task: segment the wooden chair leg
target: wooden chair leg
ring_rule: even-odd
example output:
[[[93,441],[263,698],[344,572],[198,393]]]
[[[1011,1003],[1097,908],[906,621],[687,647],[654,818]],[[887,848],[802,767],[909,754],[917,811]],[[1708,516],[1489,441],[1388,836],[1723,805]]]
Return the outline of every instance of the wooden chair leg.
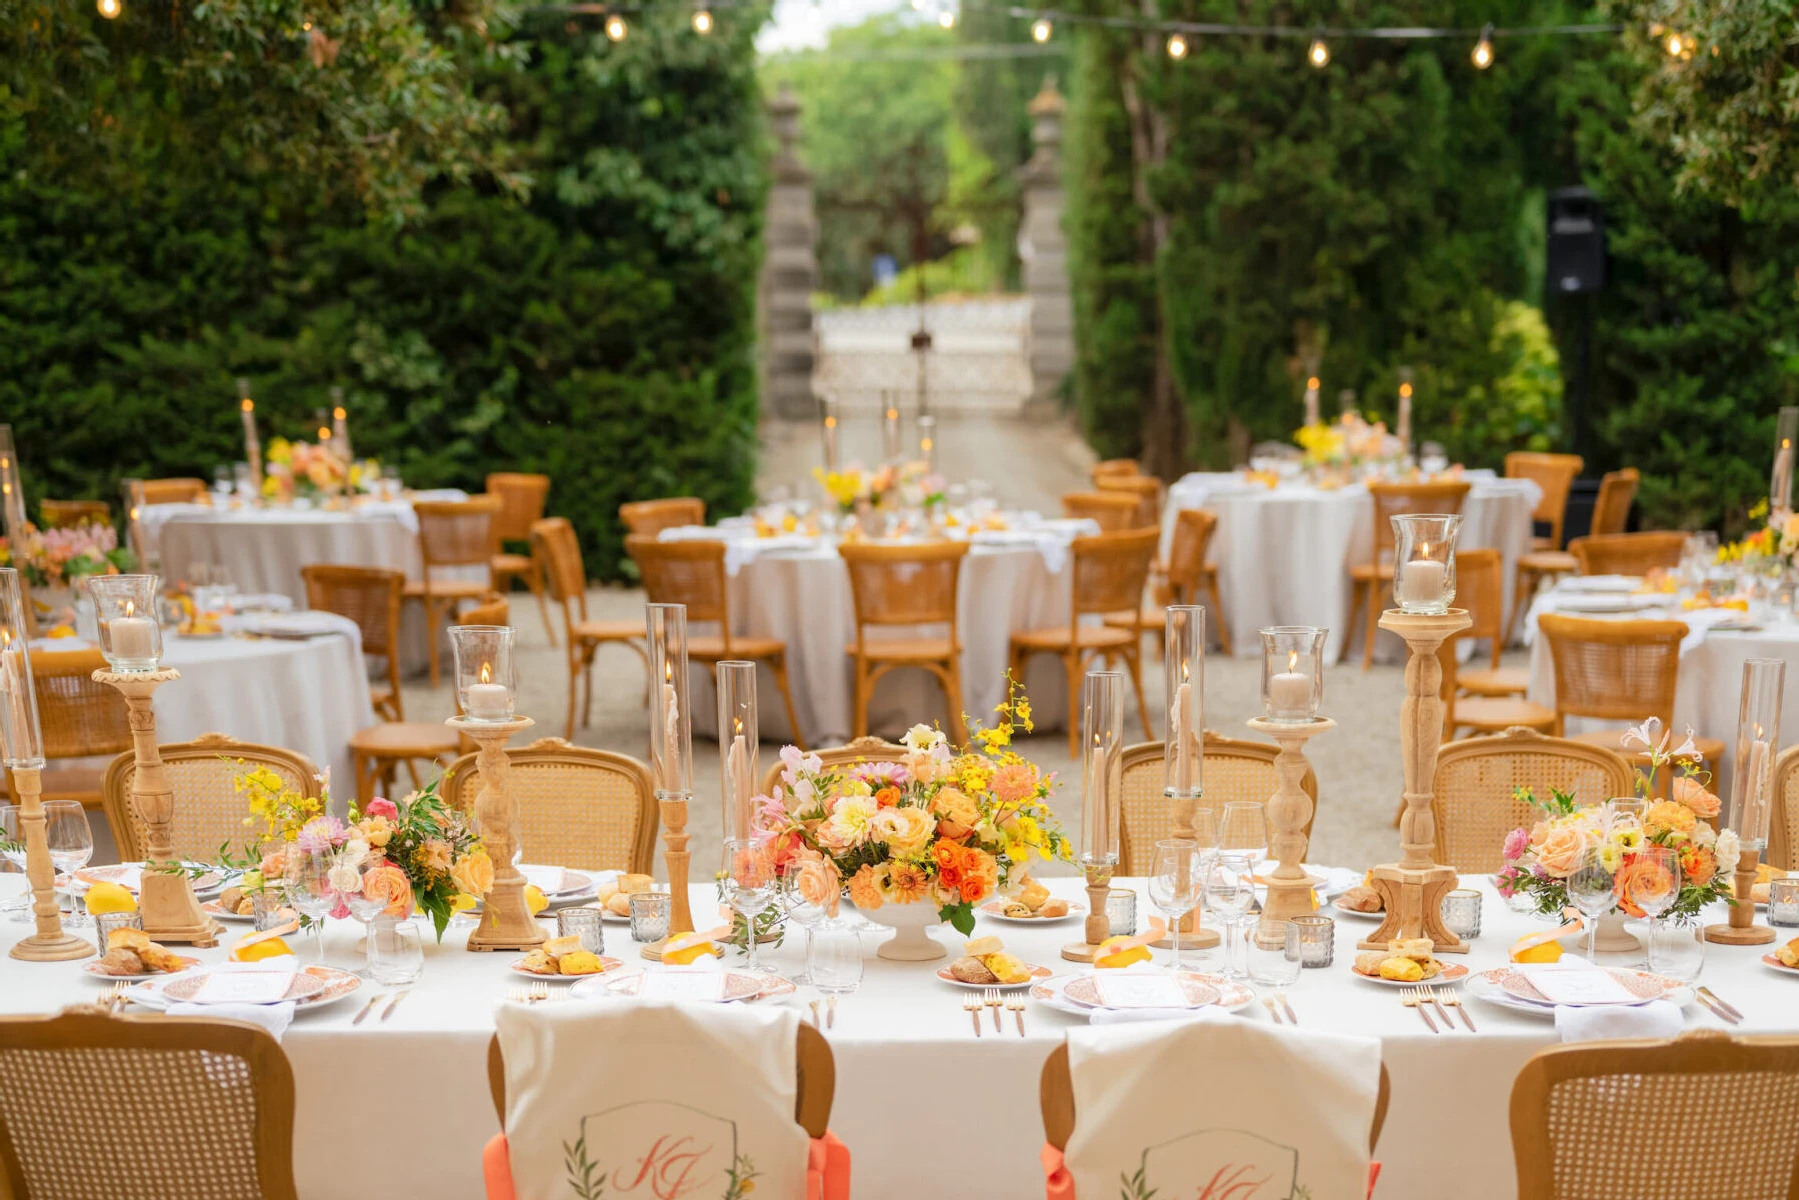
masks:
[[[1155,740],[1155,734],[1146,701],[1142,676],[1142,658],[1140,653],[1130,653],[1125,655],[1125,661],[1131,677],[1137,700],[1145,740]]]
[[[593,695],[593,686],[592,667],[595,647],[583,655],[582,664],[583,700],[581,725],[583,729],[591,727],[591,707]]]
[[[775,677],[777,685],[782,697],[791,732],[793,744],[802,751],[806,751],[808,747],[798,721],[789,684],[783,652],[770,660],[770,665]]]
[[[578,660],[572,653],[568,662],[568,697],[565,739],[572,742],[575,728],[576,698],[578,666]]]
[[[1080,708],[1082,672],[1082,656],[1080,650],[1076,645],[1064,657],[1068,694],[1068,741],[1070,757],[1079,759],[1081,750]]]
[[[853,685],[852,738],[860,738],[867,735],[868,725],[868,697],[867,664],[863,655],[857,654],[853,660]]]
[[[1376,638],[1378,634],[1380,581],[1378,577],[1367,582],[1366,587],[1366,608],[1364,656],[1362,666],[1363,671],[1370,669],[1372,663]]]
[[[428,650],[429,677],[431,686],[435,688],[440,685],[439,617],[442,610],[438,606],[438,601],[427,595],[424,601],[424,609],[429,643]]]
[[[352,750],[352,761],[354,781],[359,808],[365,808],[374,795],[372,779],[368,759],[362,753]]]
[[[414,790],[422,789],[423,785],[417,766],[416,760],[409,758],[405,760],[405,765]]]
[[[969,735],[964,717],[964,704],[961,685],[958,656],[952,655],[943,665],[940,675],[943,684],[950,713],[951,737],[956,746],[967,745]]]
[[[547,603],[544,570],[541,564],[534,559],[525,574],[525,580],[529,589],[536,599],[549,643],[553,647],[557,645],[557,640]]]
[[[1530,601],[1535,589],[1535,573],[1520,564],[1517,571],[1515,593],[1512,609],[1506,622],[1504,641],[1507,646],[1513,644],[1516,627],[1521,615]]]
[[[1211,619],[1215,625],[1221,653],[1227,658],[1234,657],[1229,623],[1223,613],[1217,576],[1215,571],[1208,573],[1207,586],[1211,604]]]

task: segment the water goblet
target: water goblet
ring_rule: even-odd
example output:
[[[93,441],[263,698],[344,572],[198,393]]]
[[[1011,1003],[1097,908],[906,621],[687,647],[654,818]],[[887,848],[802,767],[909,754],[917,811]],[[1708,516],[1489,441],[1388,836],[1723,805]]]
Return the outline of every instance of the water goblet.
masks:
[[[69,928],[80,928],[88,924],[81,895],[77,892],[74,873],[89,863],[94,850],[92,832],[83,806],[79,801],[65,800],[44,801],[46,825],[45,832],[49,854],[55,869],[69,876],[70,915],[65,924]]]
[[[746,930],[747,971],[758,974],[773,973],[760,962],[756,919],[769,905],[775,896],[776,876],[772,843],[750,839],[726,839],[725,844],[725,889],[730,907],[744,919]]]
[[[806,944],[810,947],[812,929],[828,916],[824,907],[809,902],[801,892],[799,882],[799,871],[791,865],[789,871],[780,878],[780,895],[787,919],[800,927],[806,936]],[[797,984],[810,984],[809,964],[807,968],[795,976],[792,981]],[[808,949],[808,964],[811,956]]]
[[[290,847],[285,857],[286,871],[285,882],[289,904],[307,920],[312,936],[314,963],[323,963],[322,935],[325,919],[337,906],[339,895],[329,879],[336,857],[328,845],[303,847],[297,843]]]
[[[1674,847],[1649,844],[1632,854],[1625,879],[1624,900],[1640,909],[1649,918],[1649,936],[1645,946],[1650,973],[1657,972],[1656,936],[1659,919],[1677,903],[1682,884],[1680,865]]]
[[[1606,862],[1602,848],[1592,847],[1585,852],[1581,863],[1567,880],[1567,891],[1570,899],[1585,918],[1588,928],[1588,962],[1596,961],[1597,919],[1612,911],[1615,905],[1615,869]]]
[[[1199,843],[1185,839],[1169,839],[1155,843],[1148,888],[1150,899],[1167,918],[1169,930],[1173,931],[1170,968],[1177,972],[1181,970],[1181,938],[1178,933],[1181,920],[1200,902],[1202,871]]]
[[[1239,925],[1254,899],[1253,860],[1249,857],[1221,852],[1206,869],[1204,894],[1207,903],[1224,921],[1224,965],[1220,976],[1229,979],[1243,978],[1245,972],[1237,966],[1238,954],[1236,947],[1240,940]]]
[[[22,875],[26,869],[26,853],[21,830],[18,823],[20,810],[16,804],[0,805],[0,856]],[[11,923],[30,923],[33,919],[30,911],[31,893],[29,885],[18,896],[0,905],[0,910],[12,911]]]
[[[1218,840],[1217,845],[1220,853],[1249,858],[1252,867],[1266,859],[1269,842],[1268,828],[1263,804],[1249,801],[1231,801],[1224,804],[1219,820]]]

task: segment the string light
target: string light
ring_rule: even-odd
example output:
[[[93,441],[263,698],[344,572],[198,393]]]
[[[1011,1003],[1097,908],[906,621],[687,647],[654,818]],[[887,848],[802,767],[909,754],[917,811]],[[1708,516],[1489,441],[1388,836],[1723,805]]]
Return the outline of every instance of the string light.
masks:
[[[97,9],[100,15],[108,20],[115,19],[122,14],[122,0],[97,0]]]
[[[1309,63],[1315,68],[1322,69],[1330,63],[1331,54],[1328,46],[1322,38],[1314,37],[1308,49],[1307,55]]]
[[[938,23],[940,27],[947,30],[953,28],[956,19],[954,11],[950,9],[943,9],[938,14]]]
[[[607,37],[614,42],[620,42],[627,36],[628,28],[623,18],[616,14],[608,16],[604,28]]]
[[[1471,61],[1477,69],[1485,70],[1491,65],[1494,59],[1494,54],[1491,38],[1493,26],[1489,23],[1483,30],[1479,40],[1471,53]]]
[[[707,36],[713,29],[713,19],[711,13],[705,9],[700,9],[693,14],[692,25],[696,33]]]
[[[1666,51],[1670,57],[1680,57],[1685,47],[1683,40],[1678,32],[1670,32],[1665,43]]]
[[[1183,59],[1189,51],[1188,43],[1183,35],[1176,33],[1167,38],[1166,49],[1169,57],[1178,60]]]
[[[1039,18],[1031,25],[1031,32],[1034,41],[1039,44],[1047,43],[1051,38],[1053,30],[1052,22],[1046,18]]]

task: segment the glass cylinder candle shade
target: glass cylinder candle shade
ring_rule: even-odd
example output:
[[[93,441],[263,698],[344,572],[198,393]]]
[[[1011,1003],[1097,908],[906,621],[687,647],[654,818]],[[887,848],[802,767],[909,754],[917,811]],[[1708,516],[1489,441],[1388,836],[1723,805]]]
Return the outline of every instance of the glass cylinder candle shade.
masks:
[[[1745,662],[1729,805],[1726,826],[1736,833],[1744,850],[1763,851],[1768,844],[1773,798],[1773,766],[1778,750],[1785,662],[1780,660],[1754,659]]]
[[[1771,512],[1790,512],[1792,505],[1792,484],[1796,443],[1799,439],[1799,407],[1787,406],[1779,410],[1774,458],[1771,474],[1769,507]]]
[[[936,434],[936,418],[932,415],[921,413],[915,419],[918,443],[918,457],[925,465],[927,473],[935,474],[937,465],[936,454],[937,441]]]
[[[137,574],[133,575],[97,575],[89,577],[88,590],[96,605],[102,652],[115,672],[153,671],[159,668],[162,651],[161,629],[157,619],[158,575]]]
[[[688,657],[685,605],[676,604],[648,604],[646,610],[651,677],[658,682],[658,696],[651,706],[650,757],[654,787],[661,796],[690,795],[693,787]]]
[[[840,421],[836,399],[829,397],[821,397],[820,402],[822,443],[824,467],[827,472],[837,472],[839,461],[839,429]]]
[[[883,457],[887,462],[899,459],[902,454],[900,411],[897,396],[887,392],[883,397],[882,431],[883,435]]]
[[[4,531],[10,545],[19,545],[27,520],[20,471],[11,426],[0,424],[0,515],[4,521]]]
[[[513,650],[515,631],[511,626],[468,625],[450,627],[449,632],[454,658],[457,695],[464,716],[476,722],[501,723],[513,720],[515,689]]]
[[[127,479],[122,482],[122,491],[126,521],[127,544],[140,562],[147,560],[143,537],[142,522],[146,496],[144,482],[140,479]]]
[[[1119,793],[1119,763],[1123,742],[1123,708],[1125,677],[1121,672],[1091,672],[1084,679],[1081,707],[1083,760],[1082,769],[1083,790],[1081,864],[1090,870],[1114,867],[1120,858],[1121,800]]]
[[[1314,627],[1266,627],[1259,632],[1263,642],[1262,698],[1265,718],[1275,722],[1300,723],[1316,720],[1322,699],[1322,681],[1327,631]]]
[[[756,664],[752,662],[722,661],[717,666],[718,720],[723,810],[723,834],[726,839],[752,840],[755,835],[753,827],[753,798],[759,787],[758,778],[759,729],[756,694]]]
[[[1410,514],[1390,518],[1395,540],[1393,595],[1396,603],[1402,612],[1420,614],[1442,614],[1447,612],[1456,595],[1455,562],[1455,544],[1462,518],[1453,514]]]
[[[11,568],[0,569],[0,755],[10,768],[44,767],[45,759],[29,655],[26,603],[18,572]]]
[[[1203,766],[1205,609],[1194,605],[1170,605],[1165,612],[1165,694],[1167,698],[1164,795],[1171,798],[1197,798],[1203,794]]]

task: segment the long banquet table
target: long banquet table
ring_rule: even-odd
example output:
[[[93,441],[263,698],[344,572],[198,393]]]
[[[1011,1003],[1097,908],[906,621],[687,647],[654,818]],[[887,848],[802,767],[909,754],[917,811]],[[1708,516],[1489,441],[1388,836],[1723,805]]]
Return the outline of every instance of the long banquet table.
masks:
[[[391,1020],[352,1025],[358,998],[297,1018],[283,1040],[297,1083],[296,1171],[302,1200],[381,1200],[400,1195],[449,1200],[481,1200],[480,1147],[497,1129],[484,1072],[494,1006],[522,979],[506,969],[511,956],[466,954],[460,925],[428,951],[424,978]],[[1043,1060],[1077,1019],[1032,1003],[1021,1040],[1008,1014],[1003,1034],[973,1037],[961,992],[933,978],[936,964],[896,963],[877,958],[869,941],[862,991],[842,1002],[829,1037],[838,1072],[831,1126],[851,1149],[858,1200],[914,1200],[921,1156],[929,1158],[932,1195],[1020,1200],[1042,1196],[1038,1080]],[[1431,1033],[1399,1003],[1397,991],[1350,976],[1353,942],[1373,925],[1339,918],[1334,967],[1306,972],[1288,996],[1304,1026],[1381,1037],[1392,1087],[1390,1110],[1377,1155],[1383,1162],[1381,1200],[1511,1200],[1515,1193],[1508,1121],[1510,1086],[1524,1061],[1557,1040],[1552,1021],[1469,1001],[1479,1032]],[[1781,978],[1757,961],[1765,949],[1709,946],[1703,980],[1747,1015],[1740,1033],[1799,1033],[1799,978]],[[0,1013],[46,1012],[95,996],[99,985],[73,964],[32,964],[0,957]],[[383,1079],[383,1096],[411,1114],[423,1138],[345,1136],[345,1096],[369,1082],[371,1069]],[[1499,964],[1513,938],[1543,927],[1532,918],[1510,913],[1483,880],[1485,931],[1467,960],[1475,971]],[[1055,949],[1078,933],[1078,921],[1032,928],[980,917],[978,934],[997,934],[1027,961],[1063,968]],[[358,926],[335,921],[326,937],[327,961],[350,964]],[[803,960],[794,937],[768,957],[789,973]],[[606,926],[608,951],[636,957],[622,925]],[[1717,1019],[1695,1006],[1686,1012],[1687,1027],[1721,1027]],[[30,930],[29,926],[0,922],[0,950]],[[1063,897],[1079,895],[1079,880],[1062,877],[1044,881]],[[696,913],[716,903],[709,884],[693,889]],[[779,1002],[803,1007],[817,993],[804,988]],[[961,939],[945,927],[934,935],[955,951]],[[1240,1019],[1266,1022],[1267,1012],[1256,1003]],[[224,958],[218,949],[197,952],[208,963]],[[0,876],[0,886],[17,887],[18,876]],[[1141,879],[1118,882],[1142,891]]]

